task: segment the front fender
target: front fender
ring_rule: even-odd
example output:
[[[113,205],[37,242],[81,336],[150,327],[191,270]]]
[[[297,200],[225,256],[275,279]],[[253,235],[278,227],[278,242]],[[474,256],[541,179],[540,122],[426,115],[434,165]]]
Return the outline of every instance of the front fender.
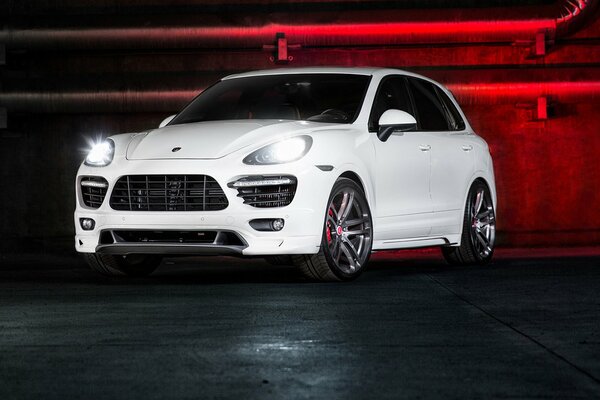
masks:
[[[367,167],[373,162],[375,155],[375,150],[370,140],[370,136],[357,129],[350,128],[342,132],[338,131],[322,132],[313,135],[313,147],[309,153],[310,163],[315,165],[328,166],[333,166],[331,181],[327,191],[330,191],[336,180],[344,173],[349,172],[357,175],[365,191],[366,196],[370,206],[373,210],[376,201],[374,193],[373,180],[371,174],[372,168]]]

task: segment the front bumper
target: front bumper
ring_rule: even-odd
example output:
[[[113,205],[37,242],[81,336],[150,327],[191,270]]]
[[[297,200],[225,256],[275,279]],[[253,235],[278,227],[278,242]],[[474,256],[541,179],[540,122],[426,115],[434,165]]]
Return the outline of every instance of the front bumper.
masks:
[[[124,159],[116,160],[108,167],[98,168],[81,165],[76,182],[77,204],[74,217],[76,230],[75,247],[78,252],[92,253],[97,252],[116,254],[141,253],[166,254],[230,254],[249,255],[313,254],[318,252],[321,240],[324,215],[329,194],[336,177],[336,170],[324,172],[313,165],[299,162],[272,166],[246,166],[238,162],[232,167],[233,160],[222,159],[212,160],[150,160],[132,161]],[[137,174],[204,174],[213,177],[224,191],[229,203],[227,208],[217,211],[117,211],[110,208],[109,201],[114,184],[120,176]],[[238,235],[245,242],[243,246],[211,244],[144,243],[134,244],[117,244],[113,246],[101,246],[100,235],[109,230],[196,231],[230,231]],[[294,175],[298,182],[294,199],[287,207],[257,208],[243,203],[236,189],[227,186],[241,177],[253,175]],[[96,210],[83,205],[79,183],[82,176],[102,176],[108,181],[109,187],[102,205]],[[255,231],[248,221],[260,218],[282,218],[285,222],[284,229],[276,232]],[[79,222],[81,218],[92,218],[95,222],[94,230],[84,231]]]

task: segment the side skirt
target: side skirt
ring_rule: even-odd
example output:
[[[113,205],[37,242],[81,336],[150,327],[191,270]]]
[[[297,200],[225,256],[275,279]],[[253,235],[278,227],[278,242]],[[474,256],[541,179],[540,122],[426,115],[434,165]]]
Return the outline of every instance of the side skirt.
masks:
[[[455,246],[460,245],[460,234],[443,237],[425,237],[404,239],[392,240],[374,240],[372,251],[383,250],[403,249],[436,246]]]

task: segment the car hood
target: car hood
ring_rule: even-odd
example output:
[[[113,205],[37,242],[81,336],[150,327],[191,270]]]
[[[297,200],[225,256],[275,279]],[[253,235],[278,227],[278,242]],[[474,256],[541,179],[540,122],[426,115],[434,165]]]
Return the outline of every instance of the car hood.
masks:
[[[245,120],[241,121],[211,121],[169,126],[139,134],[133,137],[127,149],[127,159],[134,160],[169,159],[213,159],[222,157],[253,144],[266,142],[290,135],[294,135],[318,129],[330,129],[338,125],[304,121],[258,120]]]

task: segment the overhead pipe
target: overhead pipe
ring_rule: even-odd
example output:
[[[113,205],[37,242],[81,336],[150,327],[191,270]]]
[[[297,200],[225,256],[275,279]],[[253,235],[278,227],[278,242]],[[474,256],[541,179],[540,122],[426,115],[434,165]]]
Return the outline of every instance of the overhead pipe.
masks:
[[[185,0],[168,0],[168,7],[201,7],[205,9],[213,7],[263,7],[308,7],[312,8],[316,5],[338,6],[347,8],[355,5],[362,6],[366,3],[375,3],[379,6],[409,8],[433,8],[443,6],[447,6],[448,2],[443,0],[317,0]],[[122,11],[132,8],[146,10],[158,7],[160,11],[164,10],[165,0],[129,0],[125,3],[108,0],[86,0],[84,4],[79,0],[63,0],[55,1],[49,4],[47,0],[29,0],[25,2],[16,2],[3,4],[0,8],[8,13],[20,14],[37,13],[41,10],[45,12],[49,11],[68,12],[72,13],[80,9],[91,9],[96,12],[100,12],[106,9]],[[501,6],[509,6],[523,4],[523,0],[485,0],[486,5]],[[473,4],[473,0],[454,0],[451,7],[467,7]],[[531,0],[526,3],[544,3],[544,0]]]
[[[42,53],[24,55],[28,64],[28,73],[39,78],[51,76],[55,80],[68,80],[78,77],[100,72],[107,76],[119,76],[119,79],[126,79],[129,75],[135,78],[143,74],[155,74],[169,77],[169,81],[185,75],[205,76],[217,72],[221,76],[231,71],[232,66],[237,70],[243,71],[272,68],[273,64],[266,53],[258,50],[232,51],[207,50],[201,53],[191,51],[175,54],[150,52],[121,54],[117,57],[107,53],[96,54],[64,53],[53,55]],[[530,56],[532,52],[530,48],[507,45],[499,46],[494,44],[477,46],[464,45],[442,46],[422,46],[347,48],[314,48],[291,52],[294,58],[290,66],[299,67],[320,65],[335,66],[386,66],[415,70],[450,69],[455,71],[457,66],[463,69],[486,67],[513,67],[517,64],[521,70],[526,66],[534,67],[539,66],[539,60]],[[573,46],[563,46],[559,51],[547,53],[544,58],[544,69],[557,66],[583,64],[587,65],[600,64],[600,52],[597,45],[589,42],[580,42]],[[103,86],[107,80],[101,80]]]
[[[6,107],[9,112],[45,113],[68,113],[72,114],[85,113],[120,113],[153,112],[175,112],[201,92],[201,90],[129,90],[125,91],[109,90],[107,91],[83,91],[61,92],[28,91],[0,92],[0,107]]]
[[[166,89],[162,90],[141,90],[88,92],[80,91],[56,93],[27,91],[0,93],[0,103],[11,112],[44,113],[124,113],[147,112],[176,112],[197,95],[202,90],[176,89]],[[538,81],[493,83],[447,82],[446,86],[452,91],[460,104],[465,105],[510,104],[532,100],[542,96],[559,103],[600,103],[600,80],[583,80],[566,82],[542,82]]]
[[[230,70],[219,74],[188,72],[146,74],[138,76],[130,74],[121,76],[93,74],[80,77],[69,75],[74,80],[64,79],[58,92],[56,84],[42,77],[36,79],[26,78],[12,80],[0,95],[0,104],[12,111],[72,112],[127,112],[177,110],[198,93],[222,77],[240,71]],[[599,80],[597,71],[588,67],[563,67],[559,68],[509,68],[495,68],[477,69],[475,74],[473,69],[429,69],[421,73],[451,88],[462,103],[478,104],[485,103],[508,103],[541,96],[546,96],[568,103],[600,100]],[[104,79],[100,85],[97,81],[101,75]]]
[[[560,9],[560,14],[556,19],[557,33],[561,36],[574,32],[585,19],[593,12],[593,8],[597,3],[597,1],[591,0],[565,0],[559,5]]]
[[[0,43],[4,43],[7,48],[70,49],[113,49],[248,48],[259,48],[274,41],[277,33],[284,32],[290,44],[295,43],[307,47],[332,46],[380,45],[486,42],[491,43],[530,40],[539,32],[544,32],[549,39],[565,34],[591,11],[599,0],[559,0],[561,12],[557,15],[549,12],[549,8],[515,7],[510,9],[420,10],[353,11],[340,13],[318,13],[285,15],[247,15],[234,25],[226,24],[221,20],[184,25],[142,26],[30,27],[8,26],[0,32]],[[228,15],[228,20],[236,18]]]
[[[584,102],[595,103],[600,103],[600,81],[595,80],[587,81],[545,82],[514,82],[492,83],[448,83],[447,86],[454,94],[461,105],[515,104],[521,101],[530,101],[540,97],[546,97],[555,102],[563,104],[570,103],[580,103]]]

